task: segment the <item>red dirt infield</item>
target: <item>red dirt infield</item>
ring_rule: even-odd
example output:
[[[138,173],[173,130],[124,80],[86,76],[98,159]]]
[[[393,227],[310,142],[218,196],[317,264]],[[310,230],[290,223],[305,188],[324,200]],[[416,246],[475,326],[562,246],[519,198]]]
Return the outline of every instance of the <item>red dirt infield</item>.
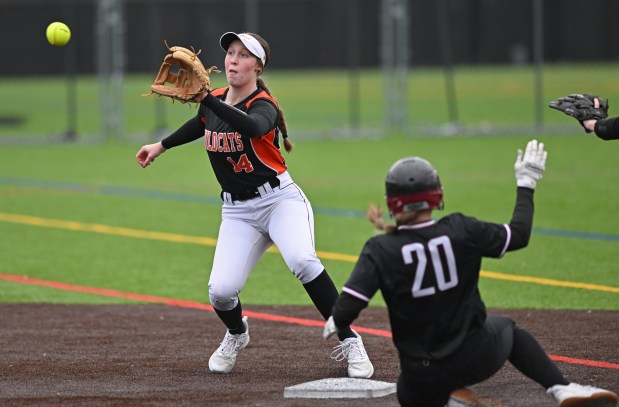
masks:
[[[345,365],[328,358],[336,339],[326,342],[321,339],[321,328],[249,317],[251,343],[239,355],[235,369],[228,375],[211,374],[208,369],[208,359],[223,337],[225,329],[215,314],[207,311],[162,305],[90,305],[0,304],[0,406],[350,406],[398,406],[396,395],[370,399],[288,399],[283,397],[284,387],[330,377],[346,377]],[[490,310],[490,312],[511,317],[520,325],[534,334],[570,380],[619,392],[619,311],[577,311],[503,310]],[[498,405],[513,407],[550,407],[556,405],[543,389],[508,364],[491,379],[472,388],[482,396],[496,400]],[[375,366],[374,380],[396,382],[399,371],[396,353],[389,338],[366,333],[362,335],[367,350]],[[314,308],[298,306],[246,306],[248,311],[320,321],[320,317]],[[363,311],[356,325],[381,330],[390,330],[385,309],[372,307]]]

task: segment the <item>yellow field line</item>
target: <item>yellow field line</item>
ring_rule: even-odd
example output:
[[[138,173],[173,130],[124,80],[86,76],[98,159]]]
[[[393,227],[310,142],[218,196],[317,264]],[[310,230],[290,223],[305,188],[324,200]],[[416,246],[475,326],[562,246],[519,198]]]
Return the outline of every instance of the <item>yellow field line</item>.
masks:
[[[206,237],[192,236],[161,232],[149,231],[121,227],[117,227],[99,224],[93,224],[71,221],[59,220],[14,214],[0,213],[0,221],[27,225],[77,231],[93,232],[110,235],[139,238],[157,240],[169,241],[181,243],[188,243],[212,246],[216,245],[216,239]]]
[[[212,246],[216,246],[216,239],[207,237],[193,236],[162,232],[150,231],[105,225],[53,219],[24,215],[4,213],[0,212],[0,222],[77,231],[91,232],[119,236],[156,240]],[[482,270],[480,275],[485,278],[520,282],[561,287],[575,288],[589,290],[619,293],[619,287],[614,287],[594,284],[563,281],[544,278],[514,275]],[[317,251],[317,255],[322,259],[334,260],[355,263],[359,256],[349,255],[331,252]],[[267,251],[274,253],[279,252],[274,246]]]
[[[609,292],[619,293],[619,287],[613,287],[595,284],[572,282],[548,279],[546,278],[533,277],[514,275],[510,275],[496,272],[486,271],[481,271],[480,275],[487,278],[531,283],[535,284],[555,286],[561,287],[578,288],[588,290],[604,291]]]

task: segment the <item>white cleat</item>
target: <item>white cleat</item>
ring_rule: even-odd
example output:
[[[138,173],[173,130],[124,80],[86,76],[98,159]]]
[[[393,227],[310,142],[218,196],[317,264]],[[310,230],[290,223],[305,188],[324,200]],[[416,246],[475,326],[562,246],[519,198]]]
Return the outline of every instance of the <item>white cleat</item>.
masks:
[[[586,386],[573,383],[567,385],[557,385],[553,386],[547,390],[548,394],[552,395],[560,407],[615,407],[619,400],[619,396],[614,392],[591,386]]]
[[[250,341],[247,319],[246,315],[242,320],[246,329],[245,333],[234,335],[227,332],[223,340],[217,350],[212,355],[209,360],[209,368],[211,372],[224,374],[230,372],[234,368],[237,356],[240,350],[244,349]]]
[[[353,330],[353,331],[357,338],[347,338],[339,342],[339,344],[335,346],[331,354],[331,358],[337,361],[347,360],[348,364],[348,376],[351,378],[369,378],[373,375],[374,371],[373,365],[369,359],[361,338],[357,332]]]

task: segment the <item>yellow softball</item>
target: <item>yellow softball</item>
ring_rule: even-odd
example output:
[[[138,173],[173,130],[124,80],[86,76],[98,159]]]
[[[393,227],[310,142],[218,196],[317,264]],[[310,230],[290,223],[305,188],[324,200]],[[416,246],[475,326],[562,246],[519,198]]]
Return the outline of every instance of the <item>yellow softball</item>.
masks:
[[[71,32],[68,26],[61,22],[54,22],[49,24],[46,30],[46,36],[49,43],[54,46],[62,46],[66,45],[69,41],[71,37]]]

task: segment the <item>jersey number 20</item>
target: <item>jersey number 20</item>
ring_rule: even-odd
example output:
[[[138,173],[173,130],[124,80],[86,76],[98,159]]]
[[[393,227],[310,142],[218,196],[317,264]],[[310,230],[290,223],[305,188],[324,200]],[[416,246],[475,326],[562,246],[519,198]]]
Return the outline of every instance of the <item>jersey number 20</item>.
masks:
[[[415,298],[429,296],[436,293],[436,288],[441,291],[445,291],[458,285],[458,278],[455,259],[450,240],[447,236],[441,236],[427,241],[427,250],[430,254],[430,259],[435,276],[436,283],[436,287],[432,286],[422,287],[425,274],[428,269],[428,261],[424,245],[420,243],[414,243],[408,244],[402,247],[402,254],[405,264],[409,265],[414,263],[414,256],[417,260],[415,274],[412,289],[412,296]],[[443,264],[442,251],[446,264]]]

